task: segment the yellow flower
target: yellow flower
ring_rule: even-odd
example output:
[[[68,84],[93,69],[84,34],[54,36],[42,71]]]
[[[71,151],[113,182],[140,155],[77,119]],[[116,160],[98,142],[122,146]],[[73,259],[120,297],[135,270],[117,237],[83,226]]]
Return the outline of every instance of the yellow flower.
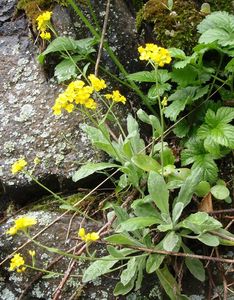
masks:
[[[90,97],[94,90],[95,89],[91,86],[85,86],[84,82],[80,80],[77,80],[70,83],[65,91],[58,96],[53,107],[52,108],[55,115],[60,115],[63,109],[70,113],[74,110],[75,107],[74,104],[83,105],[87,108],[92,109],[96,109],[97,105],[95,101],[92,99]]]
[[[16,220],[14,220],[14,226],[13,226],[6,231],[6,235],[7,234],[13,235],[17,233],[17,231],[24,230],[28,227],[29,227],[33,225],[37,224],[37,220],[34,218],[26,216],[22,216],[24,217],[21,217]]]
[[[104,80],[102,79],[97,78],[94,74],[90,74],[88,77],[88,79],[89,79],[94,90],[98,92],[99,91],[106,88],[106,84]]]
[[[50,40],[51,39],[51,35],[50,32],[42,31],[40,35],[40,37],[44,40]]]
[[[98,233],[96,232],[87,233],[87,235],[84,228],[80,228],[78,232],[78,235],[81,239],[82,240],[86,242],[86,243],[95,241],[99,239],[100,238]]]
[[[29,250],[28,252],[30,256],[34,257],[36,253],[34,250]]]
[[[23,170],[24,168],[27,164],[27,163],[24,159],[20,159],[14,163],[11,168],[12,175],[13,174],[15,174]]]
[[[111,93],[113,94],[106,94],[105,96],[108,100],[112,99],[115,102],[122,102],[124,105],[126,102],[126,97],[122,95],[121,94],[118,90],[116,90]]]
[[[163,107],[167,106],[168,101],[167,97],[164,97],[162,101],[161,102],[161,103]]]
[[[36,20],[38,24],[38,25],[37,29],[43,32],[44,31],[45,31],[47,26],[50,21],[52,13],[52,12],[47,11],[43,13],[38,16]]]
[[[34,160],[34,164],[37,165],[41,162],[40,158],[39,158],[36,156]]]
[[[139,60],[150,60],[154,62],[157,65],[163,68],[164,64],[169,64],[171,61],[171,57],[169,52],[167,49],[163,48],[151,43],[147,43],[145,46],[145,47],[140,46],[138,49],[138,51],[140,54]]]
[[[25,263],[24,258],[20,255],[22,254],[16,253],[11,260],[10,265],[9,271],[10,269],[10,271],[14,271],[16,268],[16,271],[20,273],[20,272],[24,272],[26,268],[24,265]]]

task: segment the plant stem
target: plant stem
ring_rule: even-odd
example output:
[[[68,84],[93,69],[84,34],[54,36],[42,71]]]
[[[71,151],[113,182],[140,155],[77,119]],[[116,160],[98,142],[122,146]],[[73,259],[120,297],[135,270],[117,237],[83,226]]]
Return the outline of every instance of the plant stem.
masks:
[[[127,78],[128,73],[127,72],[113,51],[110,47],[107,42],[104,41],[103,45],[105,49],[108,53],[110,57],[115,64],[118,68],[119,70],[125,77],[128,81],[132,88],[138,95],[142,100],[145,106],[154,114],[156,113],[152,106],[148,103],[147,97],[146,97],[135,83],[135,82]],[[85,25],[90,31],[94,37],[100,40],[100,36],[98,33],[80,9],[75,3],[73,0],[67,0],[68,4],[70,4],[76,13],[81,19]]]

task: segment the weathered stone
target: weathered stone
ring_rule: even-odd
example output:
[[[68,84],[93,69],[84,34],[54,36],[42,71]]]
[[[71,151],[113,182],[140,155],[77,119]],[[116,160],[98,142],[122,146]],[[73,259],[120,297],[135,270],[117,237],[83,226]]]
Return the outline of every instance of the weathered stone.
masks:
[[[84,118],[78,113],[64,114],[56,118],[52,112],[51,108],[57,95],[62,91],[63,87],[58,85],[52,77],[50,80],[37,61],[36,55],[39,51],[33,43],[25,16],[20,16],[11,20],[14,10],[15,1],[4,1],[5,5],[0,5],[0,14],[5,21],[0,23],[0,78],[2,83],[0,89],[1,98],[0,109],[1,126],[0,131],[1,140],[0,153],[0,176],[4,192],[14,200],[21,201],[37,195],[39,190],[35,188],[30,179],[21,174],[12,175],[10,169],[12,163],[21,157],[25,157],[28,162],[28,169],[31,170],[35,167],[33,161],[36,156],[42,161],[35,168],[35,176],[45,180],[45,184],[56,190],[60,189],[60,184],[65,178],[70,178],[79,165],[79,161],[99,160],[102,155],[91,148],[86,136],[80,128]],[[134,29],[134,21],[123,1],[114,1],[111,6],[110,17],[110,23],[108,29],[108,38],[113,49],[128,69],[130,69],[130,57],[137,46],[136,33]],[[69,9],[56,6],[53,13],[53,21],[55,26],[61,34],[76,37],[77,39],[86,37],[78,24],[78,17]],[[105,12],[105,1],[94,1],[94,6],[100,22],[102,24]],[[117,69],[104,52],[104,58],[102,64],[112,65],[112,71]],[[127,114],[117,108],[120,115],[120,121],[124,120]],[[32,185],[35,189],[34,196],[31,189]],[[112,88],[118,88],[118,84]]]

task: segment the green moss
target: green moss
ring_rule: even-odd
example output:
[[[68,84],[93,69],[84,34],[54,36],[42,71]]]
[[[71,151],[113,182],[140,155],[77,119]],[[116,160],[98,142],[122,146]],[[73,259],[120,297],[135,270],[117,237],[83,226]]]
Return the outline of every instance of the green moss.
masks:
[[[65,0],[18,0],[17,6],[17,10],[23,10],[34,27],[35,27],[36,22],[36,18],[43,12],[41,11],[49,10],[51,11],[55,5],[59,4],[59,5],[63,6],[67,6],[67,1]],[[88,1],[86,0],[79,0],[80,3],[84,4]]]
[[[142,18],[144,21],[149,22],[153,24],[153,30],[156,39],[162,46],[167,48],[171,47],[175,47],[183,49],[187,54],[191,53],[193,48],[197,42],[198,36],[196,28],[204,16],[200,13],[200,9],[193,0],[175,0],[173,7],[173,12],[166,8],[167,0],[150,0],[143,6]]]
[[[229,1],[225,0],[206,0],[208,1],[205,1],[209,3],[211,7],[211,11],[213,12],[214,11],[218,11],[218,10],[222,11],[226,11],[230,13],[234,14],[234,1],[230,0]]]
[[[199,36],[197,32],[197,25],[201,22],[205,15],[200,12],[200,4],[195,0],[174,0],[172,11],[166,8],[167,0],[149,0],[138,13],[136,19],[136,23],[137,29],[141,28],[142,22],[151,23],[153,28],[154,38],[163,46],[167,48],[170,47],[175,47],[183,49],[187,54],[191,54],[193,48],[197,43]],[[224,10],[234,14],[234,1],[231,2],[226,0],[207,0],[211,7],[211,11]]]

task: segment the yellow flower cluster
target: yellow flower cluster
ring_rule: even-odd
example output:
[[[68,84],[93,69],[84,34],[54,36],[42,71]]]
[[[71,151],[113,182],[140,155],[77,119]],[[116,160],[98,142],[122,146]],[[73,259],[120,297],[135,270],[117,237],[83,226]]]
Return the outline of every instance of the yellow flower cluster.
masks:
[[[34,218],[26,216],[22,216],[24,217],[21,217],[16,220],[14,220],[14,226],[13,226],[6,231],[6,234],[15,235],[18,231],[23,230],[27,229],[26,228],[31,226],[37,224],[37,220]]]
[[[48,33],[46,30],[50,21],[52,13],[53,12],[46,11],[38,16],[36,20],[37,22],[38,27],[37,28],[41,33],[40,32],[40,37],[45,40],[49,40],[51,39],[51,35],[49,31]]]
[[[11,170],[12,174],[15,174],[23,170],[24,168],[27,164],[27,163],[24,159],[20,159],[18,160],[11,166]]]
[[[78,235],[81,239],[82,240],[86,242],[86,243],[98,240],[100,238],[98,233],[96,232],[87,233],[87,235],[84,228],[80,228],[78,232]]]
[[[115,102],[122,102],[124,105],[126,102],[126,97],[122,95],[121,94],[118,90],[116,90],[111,93],[113,94],[106,94],[105,96],[108,100],[112,99]]]
[[[91,83],[91,85],[95,91],[99,92],[101,90],[106,88],[106,84],[104,80],[102,79],[97,78],[94,74],[90,74],[88,77],[88,78]]]
[[[167,106],[168,102],[168,98],[166,97],[165,96],[161,102],[162,106],[165,107]]]
[[[138,51],[140,54],[139,60],[151,60],[157,65],[161,67],[162,67],[166,64],[169,64],[171,61],[171,57],[169,51],[166,49],[158,46],[152,43],[148,43],[144,46],[146,47],[139,46]]]
[[[60,115],[63,109],[70,113],[74,110],[75,106],[74,103],[77,104],[84,105],[86,108],[91,109],[96,109],[97,105],[97,103],[91,98],[90,97],[94,90],[92,86],[85,86],[84,82],[80,80],[77,80],[70,83],[65,91],[59,95],[55,102],[54,106],[52,108],[54,112],[55,115]]]
[[[11,260],[10,265],[9,271],[10,269],[10,271],[14,271],[16,268],[16,271],[20,273],[20,272],[24,272],[26,268],[24,265],[25,263],[24,259],[21,254],[17,253],[16,253]]]

